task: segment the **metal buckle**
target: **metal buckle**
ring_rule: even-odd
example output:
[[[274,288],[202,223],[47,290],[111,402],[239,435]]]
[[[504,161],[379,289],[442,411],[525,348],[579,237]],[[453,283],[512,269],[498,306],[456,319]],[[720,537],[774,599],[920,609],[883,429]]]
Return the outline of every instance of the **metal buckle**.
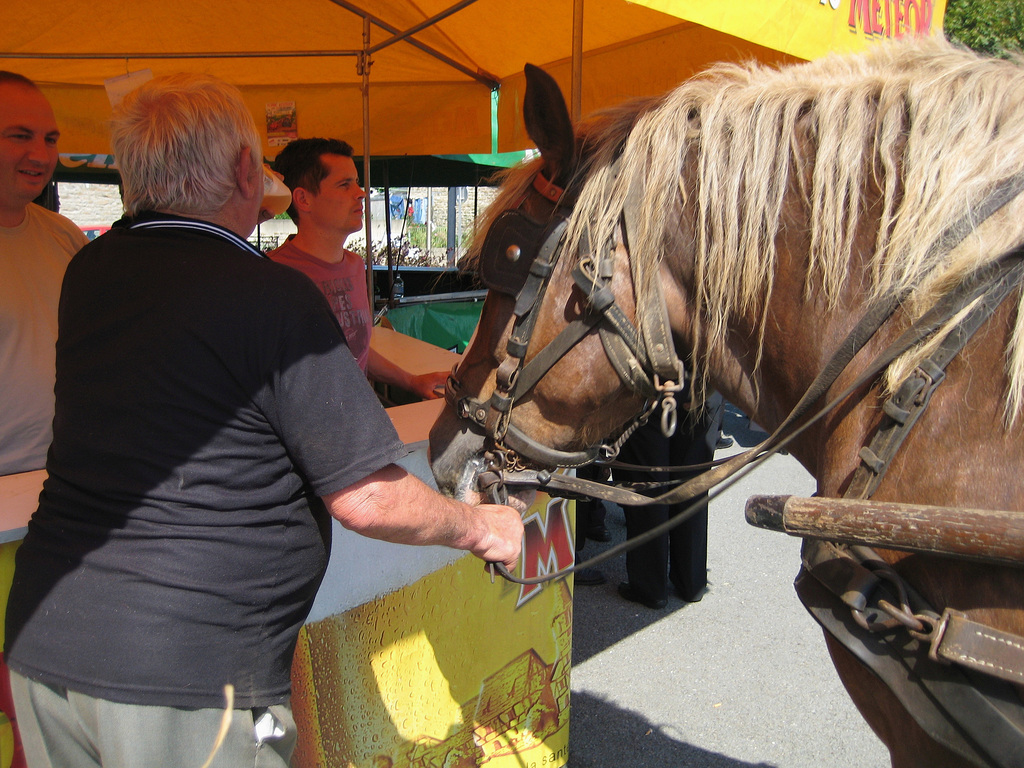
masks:
[[[653,377],[654,385],[659,397],[662,411],[661,420],[661,426],[662,434],[666,437],[670,437],[675,433],[678,423],[677,401],[674,395],[683,389],[682,376],[679,376],[679,381],[667,380],[663,383],[656,372]]]

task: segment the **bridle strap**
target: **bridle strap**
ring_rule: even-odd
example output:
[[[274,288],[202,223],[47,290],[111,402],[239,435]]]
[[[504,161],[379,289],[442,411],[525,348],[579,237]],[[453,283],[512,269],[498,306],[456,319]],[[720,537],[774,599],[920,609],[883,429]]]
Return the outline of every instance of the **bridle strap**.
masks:
[[[777,450],[785,446],[859,389],[874,379],[893,361],[938,329],[961,308],[983,295],[994,285],[1009,280],[1016,286],[1024,277],[1023,245],[959,285],[958,289],[938,302],[884,351],[845,389],[799,426],[797,422],[828,390],[857,353],[900,304],[900,298],[890,297],[873,305],[836,351],[789,416],[771,436],[758,446],[732,457],[722,465],[656,497],[645,496],[620,487],[544,471],[505,472],[503,479],[504,485],[544,489],[549,495],[573,498],[622,499],[626,505],[641,506],[687,502],[706,492],[716,495],[760,465]],[[963,216],[936,238],[929,250],[955,248],[972,230],[1024,190],[1024,172],[1000,182],[975,213]],[[515,577],[502,566],[497,569],[506,580],[521,584],[536,584],[563,577],[583,567],[593,566],[668,533],[703,508],[703,499],[699,499],[665,522],[588,560],[556,573],[529,579]],[[726,481],[722,488],[713,488]],[[783,430],[793,430],[784,436]]]
[[[891,295],[876,302],[869,308],[812,382],[796,406],[770,437],[747,452],[752,455],[766,451],[779,444],[780,437],[796,425],[827,392],[856,355],[902,303],[904,296]],[[1020,247],[1005,255],[997,262],[963,282],[938,302],[898,340],[879,356],[866,372],[872,377],[894,360],[929,335],[964,306],[987,291],[993,290],[1005,297],[998,285],[1009,279],[1015,283],[1021,279],[1017,268],[1007,266],[1008,261],[1019,258]],[[1024,172],[1002,180],[976,210],[961,217],[940,234],[929,248],[929,255],[953,250],[978,226],[1024,190]],[[685,499],[708,490],[741,466],[743,462],[737,462],[734,470],[730,461],[708,472],[708,483],[698,482],[703,475],[679,486],[685,491],[678,498]],[[858,380],[857,388],[867,382],[863,374]],[[1005,278],[1003,272],[1012,272],[1016,277]],[[835,404],[856,390],[850,389]]]
[[[646,398],[651,398],[658,393],[649,371],[651,364],[638,330],[618,305],[607,283],[611,280],[614,263],[610,256],[600,255],[596,271],[592,258],[582,259],[573,272],[574,281],[587,297],[591,307],[602,316],[599,334],[607,357],[622,381],[630,390]]]
[[[664,412],[673,411],[671,425],[674,429],[675,393],[682,388],[683,365],[675,354],[663,292],[657,279],[651,280],[652,302],[638,333],[618,307],[603,281],[610,279],[611,257],[601,254],[596,277],[578,266],[573,274],[578,286],[585,292],[598,314],[571,322],[553,341],[524,367],[523,360],[536,318],[535,308],[544,292],[558,254],[566,223],[564,219],[545,232],[545,240],[524,287],[517,298],[515,309],[517,320],[508,348],[510,356],[499,370],[499,387],[492,397],[484,429],[499,443],[508,431],[511,410],[516,398],[527,391],[602,319],[599,329],[606,353],[618,375],[635,393],[650,397],[652,388],[663,400],[663,429],[667,429]],[[873,304],[842,343],[777,430],[765,442],[746,453],[752,457],[777,445],[782,435],[795,426],[826,393],[864,345],[892,315],[905,296],[891,294]],[[928,253],[953,250],[973,229],[1024,190],[1024,172],[1000,181],[977,210],[953,223],[932,244]],[[702,493],[744,465],[742,453],[712,470],[661,496],[626,503],[671,503]],[[524,451],[523,455],[540,463],[572,467],[579,466],[581,457],[591,452],[565,452],[543,446],[516,429],[515,441]],[[622,242],[628,254],[630,222],[636,222],[638,201],[636,194],[629,194],[622,215]],[[536,190],[556,203],[563,191],[538,173],[532,181]],[[634,259],[629,259],[635,294],[639,285]],[[912,330],[941,311],[938,303]],[[921,336],[887,361],[886,365],[925,336]],[[653,383],[646,369],[653,371]],[[550,196],[558,189],[557,199]]]
[[[534,440],[520,430],[513,424],[509,423],[502,441],[504,446],[517,454],[540,464],[570,468],[576,468],[593,463],[598,457],[600,451],[597,447],[576,452],[564,451],[550,448]]]
[[[531,265],[527,279],[517,297],[513,312],[516,319],[513,325],[512,333],[506,345],[507,356],[496,372],[496,386],[491,398],[484,425],[485,431],[498,443],[504,437],[510,420],[510,414],[516,395],[516,383],[522,371],[523,363],[538,315],[534,310],[543,297],[560,251],[560,247],[567,222],[564,218],[558,218],[544,231],[544,240],[536,258]]]
[[[849,498],[869,499],[881,482],[893,458],[927,405],[933,392],[945,378],[945,369],[966,345],[975,333],[991,316],[1006,298],[1024,279],[1024,246],[1020,246],[973,276],[948,297],[939,302],[922,320],[936,329],[964,307],[972,306],[966,315],[883,406],[885,415],[870,445],[860,449],[861,461],[845,494]]]
[[[615,297],[605,283],[608,278],[604,274],[594,275],[592,262],[584,260],[574,268],[572,274],[574,281],[587,298],[587,310],[579,317],[574,319],[532,359],[524,367],[515,383],[514,398],[528,391],[570,350],[578,343],[597,325],[603,334],[608,332],[604,325],[610,326],[629,352],[625,355],[608,356],[621,379],[635,392],[647,397],[655,395],[655,388],[649,377],[643,373],[644,355],[636,329],[615,302]]]
[[[638,324],[652,372],[664,382],[674,382],[681,390],[684,371],[682,362],[675,352],[666,302],[659,278],[655,274],[650,281],[651,301],[644,308],[644,322]],[[641,192],[631,187],[622,212],[621,227],[623,247],[630,254],[629,231],[637,232],[638,207],[643,198]],[[641,288],[636,260],[630,257],[630,267],[637,303],[637,317],[640,317],[641,309],[639,305]]]
[[[564,189],[546,178],[541,171],[534,175],[532,184],[534,189],[545,198],[554,203],[559,203],[564,193]]]
[[[1020,246],[967,281],[955,292],[956,298],[942,301],[903,334],[874,360],[853,383],[785,437],[777,431],[759,446],[732,457],[719,467],[656,497],[645,496],[625,488],[544,471],[523,471],[504,474],[504,485],[543,489],[550,496],[598,498],[632,506],[642,506],[691,502],[683,511],[644,533],[615,546],[584,562],[558,572],[532,578],[518,578],[501,566],[496,567],[503,577],[517,584],[537,584],[563,577],[582,568],[595,566],[620,554],[664,535],[704,508],[704,499],[691,500],[696,496],[708,492],[715,496],[759,466],[773,454],[767,448],[772,443],[776,449],[783,447],[830,412],[840,403],[874,378],[894,360],[939,328],[945,319],[953,316],[962,307],[993,290],[1003,294],[1006,284],[1019,285],[1024,279],[1024,246]],[[713,488],[724,481],[729,482],[719,488]]]

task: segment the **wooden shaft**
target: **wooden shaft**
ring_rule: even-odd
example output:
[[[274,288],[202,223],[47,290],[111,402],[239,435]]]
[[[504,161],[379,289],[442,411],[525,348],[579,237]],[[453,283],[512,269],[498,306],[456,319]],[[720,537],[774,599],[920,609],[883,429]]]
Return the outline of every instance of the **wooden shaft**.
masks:
[[[751,525],[796,536],[884,548],[942,555],[989,563],[1024,567],[1024,512],[951,508],[924,505],[817,497],[805,498],[790,496],[753,496],[746,502],[745,517]]]

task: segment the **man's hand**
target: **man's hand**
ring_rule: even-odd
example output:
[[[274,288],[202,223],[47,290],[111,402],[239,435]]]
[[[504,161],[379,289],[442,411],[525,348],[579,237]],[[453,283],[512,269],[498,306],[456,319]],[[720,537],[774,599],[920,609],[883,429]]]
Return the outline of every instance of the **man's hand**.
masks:
[[[437,371],[429,373],[417,375],[410,378],[410,385],[411,391],[423,399],[437,399],[444,396],[447,379],[449,375],[449,371]]]
[[[523,524],[519,513],[511,507],[502,505],[486,504],[471,508],[476,516],[486,524],[489,532],[482,539],[479,545],[470,550],[474,554],[486,562],[503,563],[510,572],[514,571],[520,552],[523,534]]]

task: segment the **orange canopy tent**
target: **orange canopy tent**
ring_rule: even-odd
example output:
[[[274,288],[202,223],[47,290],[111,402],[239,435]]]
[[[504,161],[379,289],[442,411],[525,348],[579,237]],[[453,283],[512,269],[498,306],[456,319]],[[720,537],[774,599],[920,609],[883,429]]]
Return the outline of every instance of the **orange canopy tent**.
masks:
[[[0,29],[0,68],[21,72],[38,81],[53,103],[63,134],[63,152],[107,153],[106,121],[111,111],[104,82],[133,72],[205,71],[240,86],[259,124],[274,131],[273,115],[289,114],[298,136],[329,135],[345,138],[359,151],[365,150],[364,127],[372,125],[372,151],[374,155],[484,153],[492,151],[492,93],[498,93],[498,151],[520,150],[530,146],[519,117],[523,67],[528,61],[550,70],[569,94],[574,46],[579,60],[578,100],[582,114],[633,97],[660,93],[713,60],[739,58],[786,59],[774,50],[623,0],[582,0],[276,0],[224,0],[220,2],[124,3],[119,0],[55,0],[42,4],[19,4]],[[264,150],[272,157],[278,150],[268,142]]]
[[[747,2],[707,2],[703,0],[633,0],[639,4],[704,25],[806,60],[817,58],[830,52],[855,52],[881,39],[934,34],[941,29],[947,0],[777,0],[760,0],[754,13]]]
[[[107,153],[106,120],[111,113],[104,82],[134,72],[206,71],[240,86],[259,124],[273,132],[285,114],[285,134],[341,136],[366,153],[372,124],[372,153],[378,155],[482,153],[521,150],[531,145],[521,126],[522,68],[528,62],[544,67],[558,79],[580,115],[634,97],[661,93],[713,60],[749,58],[770,61],[813,58],[831,50],[853,50],[879,38],[940,29],[946,0],[763,0],[755,4],[734,0],[415,0],[223,0],[219,2],[124,3],[120,0],[52,0],[43,4],[22,3],[9,11],[0,31],[0,68],[24,73],[40,83],[56,108],[64,152]],[[498,95],[497,148],[492,145],[492,93]],[[272,157],[277,151],[268,139],[264,150]]]
[[[524,63],[543,66],[559,81],[576,117],[630,98],[659,94],[714,61],[745,59],[778,62],[819,55],[853,34],[859,46],[870,38],[896,34],[928,15],[929,29],[940,29],[945,0],[763,0],[755,5],[739,0],[439,0],[177,0],[173,3],[125,3],[121,0],[51,0],[45,4],[22,3],[9,10],[0,31],[0,68],[21,72],[38,82],[53,104],[62,133],[61,151],[86,154],[109,153],[106,125],[111,110],[107,86],[132,73],[208,72],[239,86],[263,133],[265,154],[273,158],[279,145],[294,136],[333,136],[346,139],[366,158],[364,174],[369,172],[369,155],[484,153],[521,150],[532,146],[521,121]],[[491,106],[497,95],[496,121]]]

